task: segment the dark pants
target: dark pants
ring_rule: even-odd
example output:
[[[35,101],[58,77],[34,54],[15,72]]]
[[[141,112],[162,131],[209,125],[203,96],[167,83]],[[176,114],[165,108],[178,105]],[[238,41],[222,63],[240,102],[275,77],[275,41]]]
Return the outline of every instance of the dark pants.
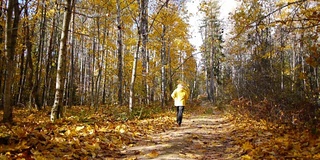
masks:
[[[184,106],[176,106],[177,110],[177,122],[180,127],[181,125],[183,116]]]

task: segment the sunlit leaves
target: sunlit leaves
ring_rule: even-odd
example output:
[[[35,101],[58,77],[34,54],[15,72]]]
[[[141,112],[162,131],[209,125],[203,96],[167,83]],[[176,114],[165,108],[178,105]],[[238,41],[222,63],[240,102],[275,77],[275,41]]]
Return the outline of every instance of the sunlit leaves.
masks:
[[[318,37],[316,36],[315,38],[313,35],[312,39],[313,43],[312,44],[309,48],[310,51],[310,55],[306,58],[306,63],[315,68],[319,66],[320,64],[320,51],[319,46],[320,46],[319,42],[317,45],[316,40]]]
[[[146,134],[150,134],[156,132],[165,130],[168,128],[173,126],[173,119],[164,115],[151,119],[147,119],[140,121],[136,120],[128,121],[124,123],[120,121],[116,121],[111,117],[109,117],[100,110],[100,114],[91,113],[87,110],[85,115],[81,115],[84,111],[79,107],[75,107],[69,113],[79,113],[74,115],[69,116],[65,119],[58,120],[55,124],[51,123],[45,113],[45,112],[34,113],[19,111],[15,113],[16,117],[19,122],[16,126],[0,126],[0,138],[1,142],[0,149],[0,155],[4,157],[15,157],[26,158],[31,157],[39,159],[48,159],[63,158],[76,159],[81,158],[116,157],[120,155],[119,151],[123,146],[128,145],[138,138]]]
[[[237,145],[241,146],[242,152],[241,159],[258,159],[282,157],[303,158],[312,159],[318,156],[317,153],[319,152],[320,148],[318,144],[320,138],[312,138],[311,134],[308,130],[300,131],[296,130],[285,125],[280,125],[271,123],[264,120],[256,121],[244,116],[242,118],[237,116],[236,116],[234,129],[235,129],[231,137],[232,140],[236,142]]]
[[[150,29],[148,49],[155,51],[150,55],[150,68],[149,75],[153,75],[147,81],[150,86],[155,86],[154,77],[160,77],[161,69],[162,65],[168,70],[171,70],[171,78],[175,79],[178,77],[183,77],[190,81],[193,77],[187,74],[191,74],[194,75],[196,69],[195,60],[192,54],[195,50],[194,46],[191,45],[189,41],[188,28],[191,24],[185,23],[188,21],[182,18],[181,14],[174,5],[169,5],[171,6],[161,8],[161,12],[152,14],[151,17],[152,21],[155,21]],[[161,58],[161,54],[165,54],[170,59],[170,63],[164,64],[160,65]],[[165,47],[165,53],[161,53],[162,47]],[[182,68],[186,70],[183,73]]]

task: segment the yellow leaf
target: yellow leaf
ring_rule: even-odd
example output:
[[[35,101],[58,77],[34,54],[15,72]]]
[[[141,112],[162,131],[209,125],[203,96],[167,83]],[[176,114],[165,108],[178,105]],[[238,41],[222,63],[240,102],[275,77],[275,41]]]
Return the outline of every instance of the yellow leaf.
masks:
[[[197,158],[194,154],[190,153],[186,153],[186,158],[190,158],[195,159]]]
[[[159,153],[155,150],[152,151],[146,155],[147,157],[151,158],[155,158],[159,156]]]
[[[49,159],[45,157],[40,151],[33,149],[32,148],[31,153],[32,153],[34,158],[38,160],[44,160]],[[1,156],[0,158],[1,160]]]
[[[315,159],[320,159],[320,153],[316,154],[312,157]]]
[[[18,144],[15,148],[17,150],[29,149],[27,148],[31,147],[27,145],[27,141],[24,140]]]
[[[8,158],[7,159],[6,155],[0,155],[0,159],[3,160],[7,160]]]
[[[248,155],[245,155],[241,157],[241,160],[252,160],[252,157]]]
[[[35,118],[35,114],[31,114],[26,118],[29,120],[33,120]]]
[[[98,130],[101,132],[108,132],[108,128],[106,127],[102,127]]]
[[[61,137],[55,137],[54,140],[59,143],[59,145],[63,142],[65,142],[65,138]]]
[[[121,133],[125,133],[127,129],[127,126],[123,124],[122,125],[118,125],[115,129],[115,131]]]
[[[140,136],[142,134],[139,132],[134,132],[133,135],[136,136]]]
[[[253,147],[250,142],[246,141],[248,142],[245,142],[242,146],[242,148],[246,151],[252,150],[253,148]]]
[[[64,134],[68,136],[71,135],[71,131],[69,130],[67,130]]]
[[[86,155],[90,154],[89,153],[88,151],[83,148],[81,148],[82,153]]]
[[[217,141],[213,141],[208,145],[211,147],[220,146],[222,145],[216,142]]]
[[[122,127],[119,131],[121,133],[125,133],[125,131]]]
[[[96,143],[92,144],[84,144],[87,146],[85,147],[93,151],[94,150],[100,150],[101,149],[99,143]]]
[[[83,129],[85,127],[83,126],[77,126],[76,129],[76,131],[79,131]]]

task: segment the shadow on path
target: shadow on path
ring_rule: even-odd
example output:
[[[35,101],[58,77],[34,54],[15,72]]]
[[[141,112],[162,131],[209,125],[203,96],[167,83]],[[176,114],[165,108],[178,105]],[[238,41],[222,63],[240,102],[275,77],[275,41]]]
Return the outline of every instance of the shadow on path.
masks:
[[[229,135],[232,134],[232,128],[233,124],[226,119],[223,115],[208,115],[204,116],[192,116],[184,118],[183,122],[181,127],[176,127],[171,130],[157,134],[152,135],[140,140],[133,147],[129,147],[122,151],[123,155],[123,159],[157,159],[172,160],[213,159],[239,159],[240,155],[238,153],[240,147],[231,145],[234,144]]]

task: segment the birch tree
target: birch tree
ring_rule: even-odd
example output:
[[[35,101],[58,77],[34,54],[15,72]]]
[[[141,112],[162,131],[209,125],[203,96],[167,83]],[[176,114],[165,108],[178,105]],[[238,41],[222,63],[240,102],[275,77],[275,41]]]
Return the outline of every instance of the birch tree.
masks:
[[[147,35],[147,27],[148,23],[147,18],[148,0],[137,0],[139,5],[139,15],[137,24],[138,28],[138,36],[137,49],[134,55],[134,57],[132,73],[130,85],[129,102],[129,111],[131,112],[133,107],[134,99],[134,87],[135,83],[137,66],[138,60],[138,55],[141,43],[142,40],[141,53],[141,54],[143,58],[143,69],[142,73],[145,78],[146,72],[146,59],[145,61],[146,55]],[[144,77],[143,80],[143,86],[146,87],[146,81]],[[144,91],[147,89],[143,89]]]
[[[59,52],[58,57],[58,61],[56,83],[56,87],[54,103],[51,112],[51,121],[53,121],[53,122],[57,119],[61,118],[63,115],[63,93],[65,76],[65,72],[67,48],[67,42],[69,30],[69,25],[71,20],[72,10],[74,4],[74,0],[67,0],[67,3],[65,7],[63,22],[62,27],[62,32],[60,42]]]

